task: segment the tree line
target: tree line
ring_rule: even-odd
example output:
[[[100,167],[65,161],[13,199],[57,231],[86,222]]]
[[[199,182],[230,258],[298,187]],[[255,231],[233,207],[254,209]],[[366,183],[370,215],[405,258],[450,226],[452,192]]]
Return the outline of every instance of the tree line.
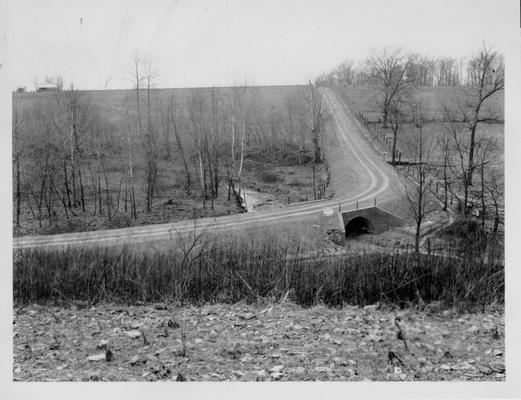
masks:
[[[374,77],[374,68],[381,68],[381,62],[388,62],[392,63],[405,61],[405,67],[404,72],[407,80],[412,81],[419,86],[457,86],[466,85],[473,86],[478,84],[481,78],[479,61],[473,56],[469,58],[441,57],[435,57],[411,52],[405,53],[401,48],[388,48],[373,50],[371,55],[365,59],[360,61],[349,59],[343,61],[330,71],[322,74],[315,80],[318,85],[339,85],[343,86],[364,85],[371,83]]]

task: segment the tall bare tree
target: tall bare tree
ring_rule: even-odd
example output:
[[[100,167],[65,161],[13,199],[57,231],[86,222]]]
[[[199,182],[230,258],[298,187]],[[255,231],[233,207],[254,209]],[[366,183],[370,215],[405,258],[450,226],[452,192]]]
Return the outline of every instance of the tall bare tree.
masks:
[[[147,119],[146,130],[144,134],[145,160],[146,166],[146,181],[147,185],[146,198],[147,213],[151,211],[152,203],[152,199],[154,195],[158,172],[158,159],[155,129],[152,120],[152,107],[151,92],[154,80],[157,76],[157,74],[153,69],[150,60],[142,61],[143,76],[146,90],[146,113]]]
[[[70,157],[73,201],[75,208],[79,203],[85,213],[85,193],[84,189],[81,163],[84,150],[82,144],[82,140],[85,136],[86,132],[86,126],[90,113],[90,99],[82,92],[74,88],[72,83],[68,89],[57,94],[56,99],[62,108],[66,123],[70,133],[69,143],[70,147]],[[78,178],[78,185],[76,181]]]
[[[22,142],[22,139],[25,122],[25,116],[20,106],[19,100],[13,96],[12,121],[13,149],[13,158],[15,177],[16,221],[16,226],[20,227],[20,221],[22,197],[21,186],[21,159],[23,155],[24,146]]]
[[[314,163],[316,164],[321,163],[323,159],[322,148],[322,134],[324,122],[324,108],[323,101],[321,95],[316,87],[309,81],[310,99],[311,127],[312,141],[314,149]]]
[[[388,118],[393,135],[392,139],[391,160],[392,165],[396,165],[397,145],[399,133],[409,114],[411,114],[411,100],[409,97],[410,91],[402,91],[393,97],[388,107]]]
[[[407,72],[412,60],[411,56],[404,55],[402,50],[398,48],[385,48],[378,52],[374,52],[368,60],[368,68],[370,72],[372,86],[376,89],[377,95],[377,103],[381,110],[383,115],[383,126],[387,128],[389,112],[392,103],[408,89],[413,80],[407,77]]]
[[[457,112],[465,124],[469,142],[467,169],[464,177],[465,181],[464,186],[468,187],[473,185],[473,177],[475,173],[475,160],[476,134],[480,125],[485,122],[501,121],[502,117],[494,108],[491,103],[491,99],[495,94],[503,91],[504,87],[504,65],[503,58],[496,52],[491,49],[484,46],[482,50],[469,61],[469,65],[471,69],[471,76],[470,85],[462,89],[456,100],[458,107]],[[468,204],[468,191],[465,191],[464,203],[465,209]]]
[[[421,231],[422,225],[426,217],[431,213],[436,210],[437,206],[431,194],[432,186],[436,179],[436,168],[431,164],[433,152],[435,148],[435,140],[427,136],[423,130],[424,122],[423,112],[420,103],[416,108],[416,129],[414,130],[413,145],[410,157],[413,161],[411,178],[412,182],[406,181],[404,185],[406,196],[410,211],[415,221],[415,252],[419,253],[420,249]]]

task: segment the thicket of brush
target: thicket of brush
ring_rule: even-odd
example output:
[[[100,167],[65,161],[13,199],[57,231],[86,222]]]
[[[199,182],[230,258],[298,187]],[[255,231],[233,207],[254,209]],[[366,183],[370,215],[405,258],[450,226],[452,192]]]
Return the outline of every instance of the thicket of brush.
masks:
[[[411,252],[395,251],[384,254],[356,254],[333,257],[306,256],[269,245],[247,246],[225,246],[211,245],[192,252],[137,252],[127,248],[117,250],[105,249],[70,249],[55,251],[32,250],[16,252],[14,263],[14,300],[18,305],[31,302],[84,301],[94,304],[100,302],[123,302],[128,303],[164,301],[168,299],[182,304],[191,303],[253,301],[278,301],[285,296],[304,307],[320,303],[333,306],[345,304],[364,305],[381,301],[400,305],[422,302],[440,302],[446,306],[483,305],[504,302],[504,268],[502,255],[491,253],[486,257],[470,252],[464,256],[418,255]]]

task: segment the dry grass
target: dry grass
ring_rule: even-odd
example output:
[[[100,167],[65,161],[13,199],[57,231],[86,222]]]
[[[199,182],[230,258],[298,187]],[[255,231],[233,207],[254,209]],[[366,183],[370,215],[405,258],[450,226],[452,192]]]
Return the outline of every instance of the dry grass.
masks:
[[[448,305],[463,306],[502,303],[504,298],[504,273],[503,256],[498,247],[488,246],[486,258],[482,248],[467,245],[463,253],[439,255],[417,255],[399,248],[393,251],[325,256],[321,253],[310,253],[304,248],[294,249],[272,241],[255,242],[253,238],[250,245],[216,244],[200,242],[195,246],[186,246],[183,250],[153,251],[145,252],[128,248],[104,249],[26,250],[15,253],[13,287],[15,303],[66,301],[82,300],[93,304],[106,301],[115,302],[161,301],[164,297],[174,297],[180,301],[196,304],[222,302],[255,301],[259,299],[278,300],[290,292],[290,299],[303,307],[321,303],[334,306],[343,304],[364,305],[380,301],[396,304],[439,301]]]

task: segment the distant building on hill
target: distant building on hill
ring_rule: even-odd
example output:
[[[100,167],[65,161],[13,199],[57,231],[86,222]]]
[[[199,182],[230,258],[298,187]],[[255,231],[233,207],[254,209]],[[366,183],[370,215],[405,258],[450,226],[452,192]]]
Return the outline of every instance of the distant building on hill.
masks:
[[[16,93],[24,93],[26,92],[26,88],[24,87],[19,87],[16,89]]]
[[[59,90],[57,86],[55,84],[51,83],[41,83],[43,84],[39,84],[36,91],[39,92],[57,91]]]

